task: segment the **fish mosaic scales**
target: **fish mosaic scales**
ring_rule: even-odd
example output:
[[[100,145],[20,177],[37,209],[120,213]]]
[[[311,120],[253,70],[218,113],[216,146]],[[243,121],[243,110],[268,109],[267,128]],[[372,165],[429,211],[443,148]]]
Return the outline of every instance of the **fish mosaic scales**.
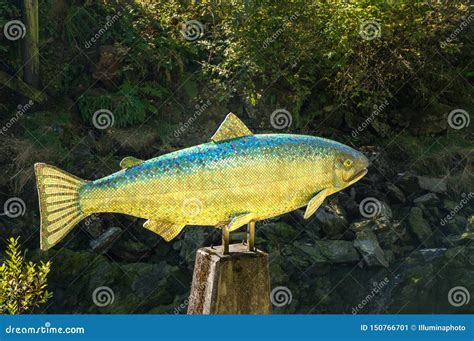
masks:
[[[305,136],[285,135],[264,135],[260,136],[252,136],[220,143],[213,143],[201,145],[159,157],[114,174],[106,178],[97,180],[85,186],[82,190],[83,204],[88,207],[87,198],[94,202],[95,210],[101,210],[151,216],[170,206],[167,212],[174,206],[181,206],[185,198],[196,198],[207,203],[206,208],[216,210],[224,204],[215,204],[220,201],[239,201],[254,200],[256,204],[260,201],[276,200],[285,196],[291,198],[291,186],[297,193],[303,189],[297,182],[306,181],[310,187],[319,174],[327,174],[331,167],[328,156],[323,151],[319,154],[314,145],[331,143],[324,140]],[[148,204],[140,203],[131,209],[130,196],[153,202],[153,212],[144,213],[142,208]],[[274,197],[259,198],[262,193]],[[97,203],[97,197],[103,197],[102,204]],[[277,202],[271,205],[278,207]],[[313,190],[319,190],[315,186]]]

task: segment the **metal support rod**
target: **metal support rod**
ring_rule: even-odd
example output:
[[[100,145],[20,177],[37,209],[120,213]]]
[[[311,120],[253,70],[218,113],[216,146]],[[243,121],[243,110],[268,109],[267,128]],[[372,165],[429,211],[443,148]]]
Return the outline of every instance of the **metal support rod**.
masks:
[[[255,239],[255,221],[252,221],[248,223],[247,234],[247,240],[248,250],[251,251],[255,251],[254,243]]]
[[[224,254],[228,254],[229,252],[229,230],[227,225],[224,225],[222,228],[222,253]]]

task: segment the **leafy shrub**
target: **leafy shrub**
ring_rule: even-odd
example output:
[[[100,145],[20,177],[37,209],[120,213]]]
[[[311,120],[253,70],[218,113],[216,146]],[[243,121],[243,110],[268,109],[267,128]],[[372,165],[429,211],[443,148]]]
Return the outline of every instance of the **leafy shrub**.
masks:
[[[120,86],[118,92],[114,93],[102,93],[98,94],[90,91],[83,95],[79,98],[78,105],[81,115],[86,121],[91,122],[95,112],[101,109],[108,109],[114,114],[114,126],[119,127],[123,127],[144,122],[146,117],[147,112],[153,113],[157,114],[157,110],[151,99],[160,99],[166,92],[161,86],[151,83],[146,83],[139,86],[126,82]]]
[[[276,108],[287,107],[293,113],[302,113],[310,101],[319,110],[327,106],[345,107],[356,112],[366,111],[395,94],[399,103],[390,103],[394,106],[421,106],[431,102],[433,93],[438,94],[449,84],[456,71],[446,67],[446,60],[453,60],[452,55],[458,55],[463,44],[460,36],[446,43],[446,38],[455,30],[468,12],[468,7],[460,2],[436,1],[398,1],[382,2],[374,0],[328,2],[310,1],[281,1],[263,0],[258,2],[225,3],[217,5],[203,3],[200,8],[213,17],[215,22],[212,31],[206,35],[207,41],[202,43],[212,57],[203,62],[204,69],[223,93],[233,96],[232,87],[245,97],[247,102],[256,105],[260,102]],[[370,20],[380,27],[380,35],[373,39],[364,39],[361,28]],[[308,123],[296,114],[296,123],[302,125]]]
[[[19,250],[18,239],[10,238],[6,252],[7,258],[0,267],[0,313],[17,314],[28,312],[33,308],[45,303],[52,297],[52,294],[46,290],[47,284],[47,276],[50,270],[50,262],[45,263],[41,262],[40,265],[25,261]]]

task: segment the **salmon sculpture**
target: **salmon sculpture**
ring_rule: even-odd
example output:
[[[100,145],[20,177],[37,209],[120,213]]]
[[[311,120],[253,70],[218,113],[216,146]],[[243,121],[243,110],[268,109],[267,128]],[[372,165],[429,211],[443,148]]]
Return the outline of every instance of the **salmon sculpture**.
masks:
[[[345,188],[361,179],[367,173],[368,161],[363,154],[343,144],[326,139],[311,136],[284,134],[263,134],[255,135],[231,112],[212,137],[210,142],[174,152],[145,161],[130,157],[123,159],[120,164],[122,170],[103,178],[93,181],[86,181],[44,163],[35,164],[41,219],[41,249],[46,250],[54,246],[83,219],[95,213],[104,212],[121,213],[147,219],[143,226],[169,241],[176,237],[186,225],[200,225],[213,226],[223,230],[223,253],[228,252],[229,233],[246,224],[249,226],[249,248],[253,250],[254,230],[256,221],[274,217],[306,206],[304,218],[309,218],[318,208],[326,197]]]

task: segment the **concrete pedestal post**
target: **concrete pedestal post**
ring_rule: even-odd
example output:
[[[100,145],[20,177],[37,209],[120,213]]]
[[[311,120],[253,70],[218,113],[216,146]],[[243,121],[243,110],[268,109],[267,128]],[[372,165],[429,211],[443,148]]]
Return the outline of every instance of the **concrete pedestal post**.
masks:
[[[197,252],[192,285],[188,308],[188,314],[267,314],[271,313],[270,291],[270,285],[268,265],[268,254],[258,250],[251,252],[245,244],[231,244],[228,254],[222,254],[222,246],[201,248]]]

